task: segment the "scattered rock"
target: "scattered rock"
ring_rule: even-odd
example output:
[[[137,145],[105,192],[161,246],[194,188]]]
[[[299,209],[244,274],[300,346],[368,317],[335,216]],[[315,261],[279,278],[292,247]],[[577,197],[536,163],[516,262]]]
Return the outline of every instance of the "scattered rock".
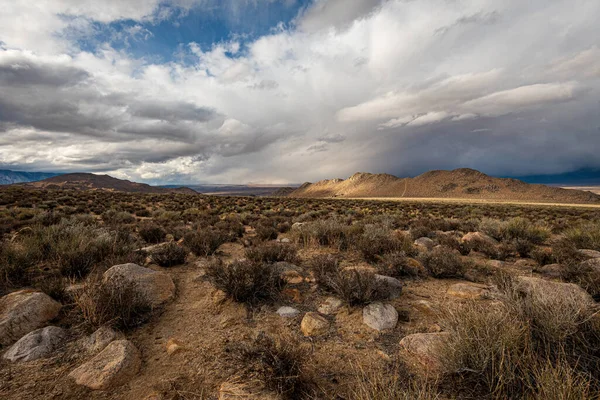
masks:
[[[213,304],[218,306],[219,305],[223,304],[227,299],[227,295],[224,291],[217,289],[212,294],[212,300]]]
[[[440,354],[440,348],[449,337],[449,333],[445,332],[437,332],[433,333],[422,333],[412,334],[405,337],[400,341],[400,345],[401,353],[414,368],[417,372],[423,372],[427,375],[431,374],[436,375],[442,373],[445,369]]]
[[[304,336],[319,336],[324,334],[328,332],[329,328],[329,322],[326,318],[319,314],[314,312],[307,312],[304,316],[301,322],[301,330]]]
[[[306,223],[297,222],[293,224],[291,228],[293,230],[302,228],[305,224]]]
[[[295,308],[287,306],[282,306],[275,312],[282,317],[287,318],[293,318],[300,314],[300,311]]]
[[[288,238],[282,238],[280,241],[280,242],[285,244],[286,243],[291,243],[291,240]]]
[[[174,297],[175,293],[175,286],[169,274],[164,272],[156,271],[131,263],[113,266],[104,273],[104,281],[111,281],[116,282],[123,280],[134,283],[140,292],[150,301],[153,306],[158,306],[168,301]]]
[[[384,296],[391,300],[400,297],[402,290],[402,283],[397,279],[392,277],[381,275],[376,274],[375,278],[378,284],[378,291]]]
[[[124,384],[138,372],[141,365],[141,360],[139,351],[130,341],[124,340],[118,340],[112,342],[101,352],[89,361],[78,367],[69,374],[70,378],[74,379],[77,384],[96,390],[103,390],[115,387]]]
[[[302,297],[301,293],[299,289],[293,288],[287,288],[283,290],[282,289],[281,295],[285,298],[295,303],[301,303],[302,301]]]
[[[585,268],[590,268],[595,270],[599,272],[600,274],[600,258],[594,258],[584,261],[580,264],[580,267]]]
[[[286,283],[291,284],[299,284],[304,282],[304,278],[299,272],[292,270],[287,270],[282,272],[281,277]]]
[[[48,326],[29,333],[14,343],[2,357],[13,362],[22,361],[31,361],[48,356],[58,347],[61,345],[66,337],[66,331],[61,328],[53,326]]]
[[[471,283],[457,283],[449,287],[446,294],[456,297],[466,299],[481,299],[485,297],[489,292],[487,286]]]
[[[600,258],[600,251],[593,250],[589,249],[581,249],[577,252],[584,256],[592,259],[596,259]]]
[[[525,271],[531,271],[533,267],[537,266],[537,264],[534,260],[525,258],[524,259],[520,259],[516,261],[515,261],[514,265],[515,267]]]
[[[179,352],[183,351],[185,348],[181,342],[174,338],[171,338],[167,341],[166,346],[166,350],[169,355],[172,355]]]
[[[325,299],[325,301],[319,306],[318,311],[319,313],[327,315],[332,315],[337,313],[342,306],[342,304],[343,304],[341,300],[334,297],[329,297]]]
[[[548,264],[538,269],[537,272],[546,277],[553,278],[559,278],[561,277],[561,273],[562,267],[560,264]]]
[[[426,315],[430,316],[435,314],[435,312],[430,302],[429,302],[425,300],[419,300],[415,302],[412,305],[416,310]]]
[[[517,276],[517,290],[524,294],[528,295],[535,291],[558,294],[564,297],[572,297],[584,303],[593,303],[593,299],[584,289],[577,285],[572,283],[564,283],[546,280],[545,279],[522,276]]]
[[[57,302],[44,293],[28,290],[23,290],[14,292],[0,298],[0,345],[6,346],[13,343],[28,333],[41,327],[49,321],[57,316],[61,308],[61,304]]]
[[[480,242],[485,243],[489,245],[495,246],[499,244],[498,243],[495,239],[484,233],[480,232],[469,232],[462,237],[462,242],[465,243]]]
[[[506,265],[507,263],[503,261],[497,260],[487,260],[486,262],[487,266],[493,268],[500,269]]]
[[[414,241],[414,245],[418,247],[423,250],[432,250],[435,245],[434,241],[431,239],[427,237],[422,237],[420,238],[419,238]]]
[[[398,321],[398,313],[392,305],[388,304],[385,305],[379,302],[375,302],[363,308],[363,321],[365,324],[373,329],[380,331],[394,328]]]
[[[119,335],[115,331],[110,328],[106,327],[102,327],[98,329],[87,338],[85,345],[88,350],[93,353],[96,353],[103,350],[109,344],[113,341],[117,339]]]

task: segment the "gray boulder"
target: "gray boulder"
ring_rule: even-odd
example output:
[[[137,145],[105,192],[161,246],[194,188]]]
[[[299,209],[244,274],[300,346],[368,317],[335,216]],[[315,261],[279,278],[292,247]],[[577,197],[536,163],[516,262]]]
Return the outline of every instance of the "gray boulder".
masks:
[[[67,335],[66,331],[61,328],[53,326],[49,326],[31,332],[26,335],[13,344],[2,357],[13,362],[23,362],[36,360],[48,356],[58,347],[63,343]]]

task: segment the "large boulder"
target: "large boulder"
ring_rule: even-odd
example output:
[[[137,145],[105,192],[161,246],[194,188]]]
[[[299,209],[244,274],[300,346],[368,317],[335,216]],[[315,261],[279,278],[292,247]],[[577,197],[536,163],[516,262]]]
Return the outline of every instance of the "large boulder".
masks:
[[[129,341],[125,340],[118,340],[110,343],[105,349],[90,360],[72,371],[69,375],[78,385],[84,386],[94,390],[104,390],[124,384],[139,372],[141,361],[139,350]]]
[[[422,237],[415,240],[414,243],[415,246],[422,251],[426,251],[431,250],[435,246],[435,242],[431,239],[427,237]]]
[[[118,284],[120,282],[132,282],[144,297],[150,302],[152,306],[158,306],[172,299],[175,294],[175,286],[169,274],[164,272],[156,271],[131,263],[114,266],[107,270],[103,276],[105,282],[113,282]]]
[[[441,347],[449,337],[448,332],[439,332],[437,333],[418,333],[409,335],[403,338],[400,342],[400,349],[401,353],[415,371],[429,375],[436,375],[445,371],[441,356]]]
[[[325,317],[317,313],[313,312],[307,312],[304,316],[301,322],[301,330],[304,336],[319,336],[324,334],[328,332],[330,323]]]
[[[23,290],[14,292],[0,298],[0,345],[6,346],[13,343],[28,333],[43,326],[49,321],[57,316],[61,308],[61,304],[57,302],[44,293],[30,290]]]
[[[67,335],[66,331],[61,328],[53,326],[49,326],[31,332],[26,335],[13,344],[2,357],[13,362],[22,361],[31,361],[48,356],[63,343]]]
[[[376,302],[370,304],[363,309],[363,321],[365,324],[373,329],[380,331],[394,328],[398,321],[398,313],[392,305]]]
[[[493,238],[481,232],[469,232],[462,237],[462,242],[467,244],[484,243],[493,246],[498,245],[498,242]]]
[[[401,295],[402,291],[402,283],[398,279],[384,275],[380,275],[376,274],[375,276],[376,282],[378,286],[378,291],[380,291],[383,296],[391,300],[397,298]]]
[[[588,303],[593,303],[593,299],[584,289],[577,285],[572,283],[566,283],[556,282],[538,278],[523,276],[517,276],[517,290],[525,295],[529,295],[536,292],[541,293],[552,293],[564,297],[569,297],[575,299],[583,304]]]
[[[101,327],[89,336],[90,337],[85,338],[85,342],[84,344],[87,350],[92,353],[96,353],[99,352],[105,348],[113,341],[119,338],[120,335],[115,331],[108,327]]]

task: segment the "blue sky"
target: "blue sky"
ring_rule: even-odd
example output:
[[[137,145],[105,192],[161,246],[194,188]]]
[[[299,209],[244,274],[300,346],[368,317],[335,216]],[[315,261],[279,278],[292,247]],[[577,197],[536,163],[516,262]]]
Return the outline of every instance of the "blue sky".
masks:
[[[358,171],[413,176],[432,169],[474,168],[495,176],[522,176],[560,174],[581,170],[600,170],[600,2],[596,0],[416,0],[54,0],[50,1],[0,0],[0,168],[12,170],[107,173],[119,178],[151,183],[284,183],[348,177]]]

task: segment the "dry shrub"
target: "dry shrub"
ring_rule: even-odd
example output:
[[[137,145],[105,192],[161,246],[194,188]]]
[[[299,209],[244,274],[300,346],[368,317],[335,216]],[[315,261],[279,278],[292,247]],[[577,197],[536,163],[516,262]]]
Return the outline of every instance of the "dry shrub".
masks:
[[[331,277],[339,273],[339,265],[340,261],[339,257],[329,254],[324,255],[319,255],[315,256],[306,262],[307,267],[311,271],[316,282],[319,286],[327,290],[331,289],[329,285]]]
[[[349,225],[337,219],[322,219],[310,222],[304,222],[303,225],[294,227],[291,231],[291,236],[295,242],[303,246],[331,246],[342,250],[346,249],[352,241],[352,238],[360,233],[362,228],[360,225]]]
[[[63,303],[67,303],[71,298],[67,291],[67,283],[63,277],[54,275],[44,277],[38,281],[34,286],[55,300]]]
[[[420,259],[424,266],[431,274],[433,276],[437,278],[442,278],[461,277],[464,273],[464,266],[460,257],[453,249],[443,246],[439,246],[428,252],[421,254]]]
[[[547,360],[538,364],[533,370],[533,381],[534,383],[530,389],[533,394],[533,398],[537,400],[574,400],[598,398],[597,394],[594,395],[594,390],[590,376],[579,371],[563,359],[554,362]]]
[[[256,234],[258,238],[262,241],[274,240],[277,239],[278,235],[278,230],[271,226],[258,225],[255,229]]]
[[[233,344],[226,348],[230,359],[239,366],[239,375],[247,382],[258,382],[262,388],[275,392],[284,399],[301,399],[314,398],[314,386],[312,376],[306,367],[310,353],[306,347],[290,336],[280,336],[276,338],[261,332],[251,341]]]
[[[388,296],[380,283],[376,278],[374,273],[369,271],[353,270],[338,270],[336,274],[328,277],[327,287],[339,297],[342,301],[351,306],[360,306],[368,304],[375,301],[385,300]]]
[[[255,262],[248,260],[239,260],[226,264],[221,259],[215,259],[208,264],[206,270],[206,277],[216,288],[221,290],[235,301],[252,305],[266,302],[270,302],[277,298],[284,285],[284,281],[281,278],[281,270],[276,265],[260,262]]]
[[[246,249],[245,254],[248,259],[255,262],[272,263],[283,261],[293,263],[297,261],[297,249],[291,244],[272,242],[262,243],[256,246]]]
[[[80,309],[85,320],[91,327],[96,328],[103,326],[110,326],[122,329],[130,329],[146,321],[150,314],[152,308],[150,302],[137,287],[135,283],[124,279],[104,281],[98,276],[91,276],[84,284],[83,289],[75,294],[75,302]]]
[[[154,244],[162,242],[165,238],[167,234],[163,227],[157,224],[153,223],[144,223],[139,229],[139,235],[145,242]]]
[[[382,255],[398,251],[406,250],[406,245],[404,242],[404,236],[400,236],[394,233],[389,229],[382,226],[372,225],[365,226],[363,234],[359,236],[355,244],[355,246],[361,253],[366,261],[373,262],[379,261]],[[413,246],[409,244],[410,248]]]
[[[600,223],[596,222],[589,222],[570,228],[564,231],[565,238],[569,240],[579,249],[585,249],[600,250]]]
[[[193,253],[198,256],[206,256],[213,255],[220,246],[227,241],[227,238],[220,233],[220,232],[209,229],[205,229],[186,233],[184,236],[184,245]]]
[[[401,251],[394,252],[383,255],[378,265],[378,266],[382,271],[384,275],[395,277],[418,277],[424,275],[425,270],[411,259],[407,257],[405,253]]]
[[[172,266],[184,264],[187,255],[187,251],[185,249],[173,242],[163,245],[152,251],[151,256],[152,260],[157,264],[162,267],[172,267]]]

